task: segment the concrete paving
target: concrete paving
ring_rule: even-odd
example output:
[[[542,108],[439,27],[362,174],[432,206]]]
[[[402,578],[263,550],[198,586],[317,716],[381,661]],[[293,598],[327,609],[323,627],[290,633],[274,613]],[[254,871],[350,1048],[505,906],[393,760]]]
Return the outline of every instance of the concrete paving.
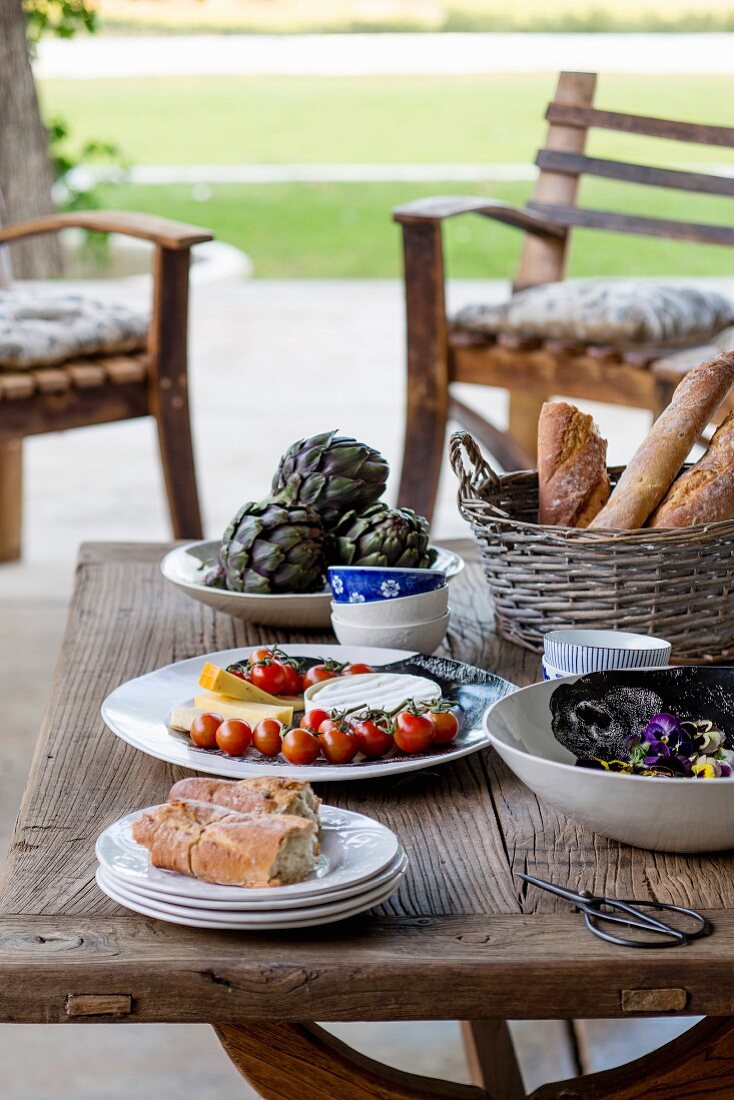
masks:
[[[394,496],[402,433],[403,340],[401,293],[398,282],[340,283],[252,282],[194,289],[191,333],[194,424],[207,531],[217,536],[241,502],[264,496],[280,452],[297,437],[336,426],[381,448],[394,467],[388,495]],[[86,539],[164,539],[168,529],[152,424],[144,420],[27,440],[25,549],[22,563],[0,566],[0,690],[4,704],[4,735],[0,740],[0,850],[7,843],[29,765],[61,637],[78,543]],[[4,1100],[158,1100],[175,1094],[183,1100],[229,1100],[250,1095],[206,1027],[142,1026],[63,1028],[0,1025],[0,1092]],[[335,1030],[361,1050],[412,1070],[466,1080],[457,1024],[345,1025]],[[562,1024],[525,1022],[514,1027],[529,1087],[573,1073]],[[633,1027],[588,1025],[595,1068],[632,1057],[672,1036],[681,1023],[636,1021]],[[611,461],[623,461],[646,431],[646,414],[596,407],[594,411],[610,440]],[[437,537],[468,533],[455,507],[453,474],[446,470],[434,530]],[[457,303],[502,295],[502,284],[458,283],[451,291]],[[507,401],[499,391],[485,390],[474,397],[502,423]],[[133,281],[125,286],[90,288],[97,293],[140,302],[141,284]]]

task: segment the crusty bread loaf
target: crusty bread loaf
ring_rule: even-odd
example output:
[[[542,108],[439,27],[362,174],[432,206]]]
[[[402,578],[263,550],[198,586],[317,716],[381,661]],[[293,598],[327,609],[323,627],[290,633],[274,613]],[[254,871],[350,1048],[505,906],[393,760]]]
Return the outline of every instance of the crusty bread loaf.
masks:
[[[317,828],[313,821],[287,814],[242,814],[209,804],[190,801],[181,801],[160,806],[136,819],[132,829],[134,839],[148,849],[154,866],[217,884],[250,887],[276,886],[305,880],[315,867],[317,852]]]
[[[268,776],[263,776],[239,781],[213,778],[190,777],[179,781],[172,787],[168,797],[169,802],[189,799],[218,805],[243,813],[263,813],[290,814],[314,821],[318,824],[320,800],[308,783],[292,779]]]
[[[648,521],[648,526],[660,528],[678,528],[730,519],[734,519],[734,412],[731,412],[717,430],[705,453],[694,466],[679,477]]]
[[[543,524],[582,527],[586,527],[607,501],[611,489],[606,464],[607,443],[598,432],[590,415],[583,413],[571,403],[559,402],[545,402],[541,411],[538,428],[539,522]]]
[[[734,384],[734,352],[728,352],[689,371],[677,387],[670,405],[660,416],[624,471],[608,503],[589,525],[593,528],[635,529],[642,526],[666,494],[695,441],[712,418]]]

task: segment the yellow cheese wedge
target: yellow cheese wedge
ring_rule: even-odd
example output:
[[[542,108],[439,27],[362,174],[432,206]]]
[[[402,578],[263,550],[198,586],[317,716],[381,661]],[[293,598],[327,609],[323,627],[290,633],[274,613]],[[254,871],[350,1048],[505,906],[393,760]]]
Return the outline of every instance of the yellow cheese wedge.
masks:
[[[185,706],[173,708],[168,724],[174,729],[190,732],[191,726],[195,718],[204,713],[217,713],[223,718],[236,718],[246,721],[253,727],[264,718],[274,717],[288,725],[292,720],[292,708],[276,708],[258,704],[245,704],[236,700],[223,701],[215,699],[212,704],[209,696],[203,695],[196,697],[194,706]]]
[[[199,686],[209,691],[222,694],[229,697],[255,703],[267,703],[273,705],[289,705],[298,710],[303,710],[303,701],[302,696],[290,697],[273,696],[245,680],[210,663],[206,663],[200,676]]]
[[[194,700],[194,706],[218,713],[227,718],[240,718],[254,725],[264,718],[275,718],[286,724],[291,724],[293,717],[293,707],[279,704],[274,705],[256,702],[248,702],[233,698],[222,693],[206,692],[196,696]]]

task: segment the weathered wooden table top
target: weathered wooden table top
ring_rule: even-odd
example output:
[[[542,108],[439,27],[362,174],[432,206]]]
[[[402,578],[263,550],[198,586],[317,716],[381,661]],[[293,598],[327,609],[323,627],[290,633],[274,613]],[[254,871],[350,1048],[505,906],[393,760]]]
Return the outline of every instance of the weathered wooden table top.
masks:
[[[162,665],[211,651],[271,641],[313,642],[333,640],[327,633],[293,633],[275,638],[272,628],[248,626],[192,601],[164,581],[158,564],[166,545],[96,544],[82,548],[76,590],[50,699],[0,889],[0,1020],[51,1021],[68,1019],[68,996],[113,994],[131,998],[127,1020],[193,1020],[612,1017],[642,1003],[653,1011],[672,1005],[688,1014],[734,1014],[734,860],[730,855],[687,858],[633,849],[590,833],[543,804],[511,775],[491,750],[410,776],[322,786],[327,801],[374,816],[396,830],[410,857],[410,871],[399,892],[372,913],[321,930],[257,934],[187,929],[130,914],[106,898],[95,885],[95,840],[104,827],[133,809],[164,800],[172,782],[187,773],[134,750],[106,729],[98,713],[103,698],[121,682]],[[622,897],[651,898],[704,908],[716,924],[713,936],[681,949],[643,952],[606,945],[586,932],[580,916],[552,896],[524,886],[511,872],[525,868],[548,879]],[[524,685],[538,678],[538,658],[495,637],[482,571],[475,558],[452,584],[452,624],[443,652]],[[643,1003],[623,991],[656,990]]]

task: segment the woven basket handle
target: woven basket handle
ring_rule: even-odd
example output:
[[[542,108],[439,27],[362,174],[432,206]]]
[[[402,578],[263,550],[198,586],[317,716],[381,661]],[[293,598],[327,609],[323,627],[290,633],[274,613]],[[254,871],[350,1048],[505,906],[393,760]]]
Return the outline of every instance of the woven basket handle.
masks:
[[[456,431],[451,436],[449,446],[449,457],[452,468],[459,481],[458,500],[459,510],[466,520],[471,520],[470,516],[465,513],[463,503],[465,499],[478,498],[478,487],[483,484],[495,495],[500,489],[500,479],[485,459],[476,440],[467,431]],[[493,511],[508,518],[506,513],[494,504]],[[469,464],[469,469],[464,462],[464,452]]]

